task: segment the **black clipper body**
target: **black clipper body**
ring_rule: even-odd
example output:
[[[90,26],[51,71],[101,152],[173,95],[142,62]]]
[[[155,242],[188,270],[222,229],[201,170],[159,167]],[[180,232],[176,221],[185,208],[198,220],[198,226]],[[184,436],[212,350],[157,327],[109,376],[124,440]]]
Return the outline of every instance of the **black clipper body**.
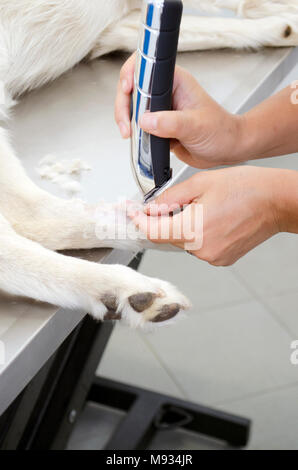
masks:
[[[138,185],[144,195],[146,202],[164,190],[171,179],[172,173],[170,166],[170,140],[153,136],[143,131],[139,125],[140,117],[147,111],[160,111],[171,110],[172,104],[173,83],[183,5],[181,0],[143,0],[142,19],[136,61],[134,90],[132,100],[132,126],[131,153],[133,172]]]

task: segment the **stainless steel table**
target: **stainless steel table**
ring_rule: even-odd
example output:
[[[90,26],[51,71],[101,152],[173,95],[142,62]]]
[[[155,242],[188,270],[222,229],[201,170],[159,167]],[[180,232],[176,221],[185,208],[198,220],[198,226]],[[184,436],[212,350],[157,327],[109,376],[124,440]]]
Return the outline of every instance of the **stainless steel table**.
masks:
[[[91,164],[93,171],[84,178],[83,197],[92,203],[102,199],[113,201],[120,197],[133,197],[137,190],[130,171],[129,156],[129,142],[122,141],[113,120],[113,107],[116,85],[121,65],[125,57],[116,55],[88,64],[82,64],[53,83],[24,97],[17,106],[10,126],[14,139],[14,145],[32,179],[43,188],[59,195],[57,188],[39,179],[35,169],[41,158],[47,154],[56,154],[71,159],[78,156]],[[70,312],[29,300],[0,295],[0,340],[5,347],[5,362],[0,367],[0,415],[4,412],[85,316],[85,312]],[[298,49],[266,49],[259,52],[216,51],[185,53],[179,56],[178,63],[190,70],[211,95],[229,110],[235,112],[243,112],[270,95],[297,62]],[[113,250],[92,250],[76,254],[97,262],[129,264],[135,254]],[[175,160],[173,166],[178,179],[187,178],[194,171]]]

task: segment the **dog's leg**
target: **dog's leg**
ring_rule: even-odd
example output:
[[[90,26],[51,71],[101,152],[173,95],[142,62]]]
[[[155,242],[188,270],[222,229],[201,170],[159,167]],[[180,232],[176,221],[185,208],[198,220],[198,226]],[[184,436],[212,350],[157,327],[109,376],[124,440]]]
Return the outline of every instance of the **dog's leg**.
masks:
[[[121,19],[117,22],[109,26],[102,34],[94,45],[89,55],[90,61],[101,56],[118,50],[122,50],[128,52],[132,52],[136,50],[137,46],[139,25],[140,27],[141,14],[140,10],[134,10]]]
[[[80,249],[103,247],[120,248],[135,251],[155,246],[146,240],[142,234],[135,229],[134,224],[127,219],[125,209],[111,204],[107,205],[101,204],[91,206],[81,201],[60,199],[40,189],[29,179],[19,161],[15,155],[4,130],[0,128],[0,186],[1,190],[0,211],[18,234],[41,244],[45,247],[53,250]]]
[[[258,48],[264,46],[285,47],[298,45],[298,16],[289,18],[279,17],[271,17],[255,19],[246,19],[215,17],[202,17],[189,15],[185,15],[182,20],[181,30],[179,44],[179,51],[186,51],[203,50],[217,48]],[[137,42],[140,16],[139,12],[132,12],[124,18],[116,25],[107,29],[103,34],[98,43],[92,51],[91,58],[97,57],[106,53],[118,50],[120,45],[122,49],[128,52],[133,52],[137,46]]]
[[[131,326],[142,327],[149,323],[165,322],[177,315],[180,309],[186,309],[189,305],[187,300],[171,285],[162,281],[144,276],[124,266],[110,265],[102,265],[62,255],[46,249],[40,245],[16,234],[5,218],[0,213],[0,289],[10,294],[28,297],[70,309],[81,309],[99,320],[122,320]]]
[[[264,46],[286,46],[284,47],[298,45],[298,22],[296,18],[295,22],[284,18],[274,17],[255,19],[221,18],[208,18],[193,16],[185,16],[182,21],[179,45],[179,50],[183,51],[200,50],[216,48],[251,48],[255,49]]]

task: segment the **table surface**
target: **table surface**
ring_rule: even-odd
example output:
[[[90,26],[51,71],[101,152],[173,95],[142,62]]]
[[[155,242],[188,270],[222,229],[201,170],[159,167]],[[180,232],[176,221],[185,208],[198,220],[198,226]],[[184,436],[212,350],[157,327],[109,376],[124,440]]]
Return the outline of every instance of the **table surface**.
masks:
[[[84,176],[82,197],[92,203],[100,200],[113,201],[123,197],[133,198],[136,193],[136,186],[131,173],[129,159],[130,151],[129,142],[121,139],[113,119],[113,107],[116,87],[120,68],[125,58],[123,55],[115,55],[87,64],[82,64],[53,83],[24,97],[17,106],[10,125],[15,147],[30,177],[39,185],[59,196],[59,190],[49,182],[41,181],[36,171],[37,165],[44,155],[54,154],[64,159],[80,158],[89,163],[93,170]],[[16,298],[0,294],[0,347],[5,345],[5,363],[0,366],[0,416],[35,375],[81,320],[86,312],[71,312],[31,300]],[[206,90],[227,109],[233,112],[242,112],[269,96],[297,62],[297,49],[267,49],[257,52],[230,51],[226,50],[186,53],[178,55],[178,63],[192,72]],[[115,250],[90,250],[76,255],[98,262],[129,264],[133,254]],[[192,170],[174,159],[173,164],[175,176],[180,179],[188,177]]]

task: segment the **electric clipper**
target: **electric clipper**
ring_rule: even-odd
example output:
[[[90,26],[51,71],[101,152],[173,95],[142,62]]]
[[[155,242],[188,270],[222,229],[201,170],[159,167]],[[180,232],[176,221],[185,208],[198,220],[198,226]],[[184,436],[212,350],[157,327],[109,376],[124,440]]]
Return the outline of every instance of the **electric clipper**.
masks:
[[[131,145],[131,156],[133,172],[137,183],[144,195],[145,202],[147,202],[162,192],[170,183],[172,176],[172,171],[170,167],[170,140],[157,137],[144,132],[139,125],[140,117],[147,111],[153,112],[171,110],[172,104],[173,83],[183,5],[181,0],[143,0],[142,17],[136,61],[134,81],[134,90],[131,105],[132,132]]]

